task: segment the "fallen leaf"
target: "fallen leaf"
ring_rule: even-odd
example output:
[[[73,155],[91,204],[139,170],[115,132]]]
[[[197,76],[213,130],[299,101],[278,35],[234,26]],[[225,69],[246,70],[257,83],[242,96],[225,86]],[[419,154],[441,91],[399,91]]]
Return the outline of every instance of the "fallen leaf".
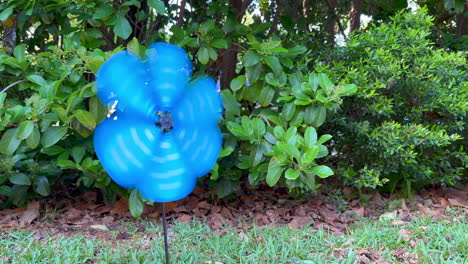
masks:
[[[206,261],[203,263],[210,264],[225,264],[223,262],[215,261]]]
[[[394,220],[396,221],[392,221],[392,225],[395,226],[400,225],[404,225],[407,223],[405,221],[399,220]]]
[[[409,210],[406,204],[406,200],[404,199],[400,199],[401,203],[401,208],[406,211],[408,211]]]
[[[312,217],[308,216],[295,216],[289,224],[289,226],[295,228],[299,228],[305,226],[305,225],[313,222],[314,221]]]
[[[241,231],[239,234],[238,239],[244,241],[248,242],[249,241],[249,237],[243,232]]]
[[[436,200],[438,200],[441,205],[441,206],[445,208],[450,206],[451,204],[448,200],[442,197],[437,197]]]
[[[192,220],[192,216],[187,214],[182,214],[178,219],[179,222],[185,222],[190,221]]]
[[[456,207],[461,207],[468,208],[468,206],[465,202],[465,204],[461,202],[456,199],[453,199],[449,198],[448,201],[451,205],[451,206]]]
[[[379,220],[382,221],[388,220],[392,220],[396,219],[397,215],[397,211],[393,211],[391,212],[387,212],[381,215],[380,214]]]
[[[39,201],[35,201],[28,204],[28,205],[26,209],[23,213],[20,218],[20,227],[24,227],[24,226],[28,225],[40,215],[39,212],[40,205]]]
[[[110,212],[110,213],[122,216],[123,215],[127,214],[129,211],[128,206],[128,200],[124,199],[121,199],[114,203],[114,207],[113,208]]]
[[[101,220],[102,223],[105,224],[110,224],[114,222],[114,217],[110,216],[105,216],[107,217],[103,217]]]
[[[364,207],[359,207],[361,208],[353,208],[352,210],[356,215],[357,218],[363,217],[364,215]]]
[[[400,229],[398,233],[403,236],[401,237],[404,239],[406,239],[412,235],[413,233],[405,229]]]
[[[100,230],[103,231],[109,231],[108,227],[104,225],[91,225],[90,227],[94,229]]]

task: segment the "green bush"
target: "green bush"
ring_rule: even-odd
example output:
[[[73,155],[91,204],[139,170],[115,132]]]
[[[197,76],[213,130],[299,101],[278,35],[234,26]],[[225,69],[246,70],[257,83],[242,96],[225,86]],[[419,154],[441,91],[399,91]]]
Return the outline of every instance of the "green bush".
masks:
[[[349,183],[359,187],[375,187],[384,185],[392,190],[399,185],[404,186],[409,190],[431,184],[440,184],[453,185],[466,174],[467,156],[464,144],[465,129],[468,106],[468,90],[466,53],[433,48],[428,38],[433,19],[423,9],[415,14],[409,13],[400,13],[393,17],[391,23],[371,27],[368,31],[353,35],[345,47],[337,49],[328,59],[334,62],[325,67],[330,75],[357,85],[360,89],[356,95],[345,100],[342,109],[328,128],[339,135],[334,142],[341,165],[340,175]]]
[[[289,32],[282,30],[274,34],[267,34],[270,23],[260,23],[259,16],[251,17],[249,27],[236,19],[235,12],[226,1],[214,1],[206,6],[203,2],[193,2],[194,6],[200,5],[199,12],[187,12],[185,17],[193,23],[175,23],[174,11],[180,7],[159,0],[145,1],[95,1],[20,1],[0,2],[0,20],[5,29],[13,25],[20,44],[11,50],[6,46],[0,49],[0,87],[6,87],[0,96],[0,194],[8,197],[7,205],[21,206],[37,195],[47,196],[60,186],[102,189],[106,199],[112,201],[119,192],[130,199],[131,214],[138,216],[142,210],[142,199],[136,191],[122,191],[108,176],[102,168],[94,152],[92,138],[94,128],[108,114],[108,106],[102,105],[96,96],[94,75],[105,60],[125,46],[136,55],[144,54],[145,46],[155,41],[165,41],[176,44],[186,49],[192,57],[196,75],[208,73],[216,78],[220,75],[219,60],[228,49],[239,48],[233,66],[235,73],[221,92],[225,105],[225,117],[221,124],[224,135],[224,144],[220,159],[211,173],[211,185],[217,189],[218,197],[223,197],[239,187],[242,176],[246,176],[252,185],[265,182],[271,186],[276,185],[286,186],[295,194],[313,191],[320,185],[315,178],[326,178],[334,172],[321,161],[329,153],[325,144],[333,136],[317,132],[327,119],[329,113],[335,111],[342,102],[342,97],[356,92],[356,85],[335,84],[322,72],[312,72],[309,67],[314,55],[301,42],[309,41],[307,34],[299,35],[281,41],[279,36],[288,36]],[[286,20],[292,31],[294,24]]]

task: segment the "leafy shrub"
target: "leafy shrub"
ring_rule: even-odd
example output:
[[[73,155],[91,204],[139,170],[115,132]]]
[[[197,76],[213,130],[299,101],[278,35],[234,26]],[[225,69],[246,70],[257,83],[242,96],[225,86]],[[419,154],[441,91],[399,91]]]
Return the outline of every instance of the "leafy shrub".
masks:
[[[466,53],[434,49],[427,37],[430,33],[432,18],[423,9],[415,14],[409,13],[400,13],[393,17],[391,23],[371,27],[368,31],[353,35],[346,47],[333,54],[334,62],[328,66],[328,73],[336,78],[341,78],[358,86],[360,91],[354,96],[345,100],[341,112],[334,117],[333,126],[327,128],[341,135],[335,138],[335,146],[341,159],[345,159],[348,163],[342,163],[341,175],[351,184],[361,187],[375,187],[385,185],[393,189],[400,184],[408,190],[430,184],[454,184],[466,173],[467,157],[463,144],[468,106]]]
[[[342,102],[341,98],[355,92],[357,86],[332,83],[325,73],[310,71],[310,64],[313,56],[305,46],[297,44],[298,40],[308,42],[308,35],[298,35],[280,42],[279,35],[290,35],[284,31],[272,35],[265,32],[272,24],[259,22],[257,16],[252,27],[242,24],[226,1],[211,1],[208,11],[186,13],[193,23],[175,23],[174,11],[179,7],[159,0],[145,1],[125,1],[117,5],[112,1],[19,1],[0,2],[0,19],[5,27],[14,26],[20,43],[10,51],[7,46],[0,50],[1,87],[5,87],[0,97],[0,194],[8,197],[7,206],[11,204],[21,206],[37,194],[47,196],[60,185],[102,189],[107,199],[112,200],[121,189],[114,184],[102,168],[94,153],[92,141],[93,130],[108,112],[108,106],[102,105],[96,96],[93,76],[103,62],[126,45],[129,50],[138,55],[144,55],[144,45],[157,40],[176,44],[188,50],[193,56],[195,75],[208,72],[213,76],[220,76],[219,60],[228,49],[239,48],[234,62],[235,73],[221,93],[225,104],[225,118],[221,124],[225,137],[220,160],[211,173],[212,184],[217,189],[219,198],[225,196],[238,187],[241,178],[248,175],[249,182],[254,185],[263,182],[285,186],[297,194],[315,190],[319,186],[315,177],[326,178],[334,172],[319,159],[329,155],[325,143],[333,136],[316,132],[327,120],[329,113],[335,111]],[[143,200],[135,190],[121,192],[125,197],[129,197],[131,213],[137,217],[142,211]],[[206,5],[195,1],[194,5]],[[224,17],[225,21],[213,17]]]

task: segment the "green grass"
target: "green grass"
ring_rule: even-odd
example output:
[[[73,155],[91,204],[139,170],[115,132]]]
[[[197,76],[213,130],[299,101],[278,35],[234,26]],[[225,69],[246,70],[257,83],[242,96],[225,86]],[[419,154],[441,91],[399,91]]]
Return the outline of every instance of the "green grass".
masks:
[[[394,226],[389,222],[373,221],[365,220],[350,227],[346,235],[333,234],[323,230],[314,230],[310,228],[296,229],[273,227],[262,229],[254,228],[242,235],[232,230],[224,234],[213,232],[203,223],[197,222],[175,224],[171,230],[170,245],[171,263],[209,263],[213,261],[225,263],[357,263],[360,253],[364,250],[379,256],[381,261],[387,261],[393,263],[405,263],[405,260],[394,256],[397,251],[403,249],[418,263],[468,263],[468,227],[465,214],[447,224],[444,220],[417,219],[400,227]],[[0,263],[152,263],[163,263],[164,251],[160,227],[145,221],[146,229],[145,233],[139,233],[135,224],[124,223],[125,231],[139,236],[125,240],[100,239],[78,234],[67,236],[61,235],[47,236],[42,239],[37,239],[37,232],[25,231],[2,231],[0,237]],[[414,234],[407,239],[403,239],[399,232],[403,228]],[[118,231],[97,231],[108,232],[111,239],[117,236]],[[411,239],[415,241],[414,246],[410,246]]]

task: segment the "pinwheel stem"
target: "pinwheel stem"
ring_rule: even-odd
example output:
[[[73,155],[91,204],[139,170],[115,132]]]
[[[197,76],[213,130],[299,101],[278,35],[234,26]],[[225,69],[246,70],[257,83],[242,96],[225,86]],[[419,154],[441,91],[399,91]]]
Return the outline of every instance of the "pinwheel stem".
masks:
[[[165,205],[166,204],[162,203],[162,208],[163,226],[164,240],[165,252],[165,256],[166,264],[169,264],[169,257],[168,248],[167,231],[167,223],[165,209]]]

